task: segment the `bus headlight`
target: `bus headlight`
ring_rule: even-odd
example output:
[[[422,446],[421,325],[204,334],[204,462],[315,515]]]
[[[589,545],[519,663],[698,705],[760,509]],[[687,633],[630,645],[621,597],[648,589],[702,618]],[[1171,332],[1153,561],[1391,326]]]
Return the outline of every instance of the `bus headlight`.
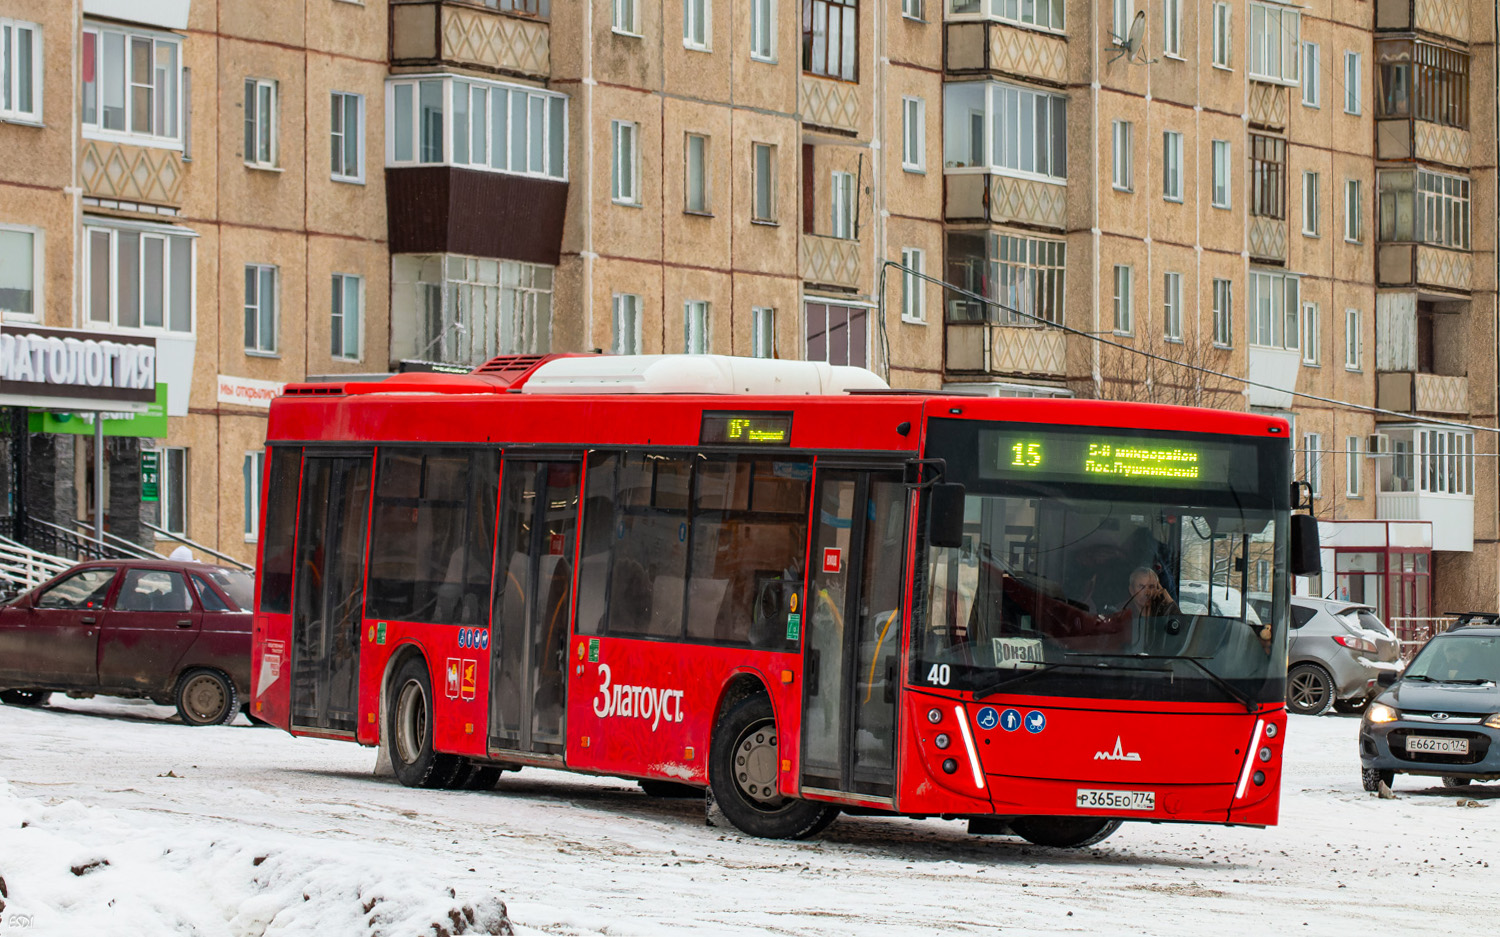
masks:
[[[1369,722],[1375,724],[1380,724],[1394,722],[1400,718],[1399,711],[1385,704],[1373,703],[1367,707],[1364,718]]]

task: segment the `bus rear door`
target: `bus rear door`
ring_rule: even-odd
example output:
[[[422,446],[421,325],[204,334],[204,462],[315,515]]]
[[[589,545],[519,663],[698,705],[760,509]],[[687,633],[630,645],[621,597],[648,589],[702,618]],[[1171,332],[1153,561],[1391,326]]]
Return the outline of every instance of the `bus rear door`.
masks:
[[[901,604],[908,495],[901,469],[828,467],[819,461],[805,646],[802,734],[802,787],[805,792],[848,794],[882,801],[894,798],[898,666],[902,628]]]

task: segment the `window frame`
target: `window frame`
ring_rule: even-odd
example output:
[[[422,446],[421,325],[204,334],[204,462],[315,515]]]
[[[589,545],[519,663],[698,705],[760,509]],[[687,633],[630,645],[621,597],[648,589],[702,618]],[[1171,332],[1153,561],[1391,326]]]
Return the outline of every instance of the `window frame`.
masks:
[[[1346,243],[1363,243],[1363,218],[1362,179],[1346,179],[1344,189],[1345,214],[1344,237]]]
[[[1058,35],[1064,34],[1066,29],[1065,0],[1039,0],[1033,5],[1014,0],[946,0],[944,21],[994,21],[1010,24],[1020,28]],[[1046,23],[1038,21],[1038,12],[1047,10]],[[1032,10],[1032,20],[1025,19],[1025,10],[1029,4]]]
[[[1117,119],[1112,121],[1112,130],[1111,185],[1114,190],[1124,192],[1133,192],[1133,122]]]
[[[802,22],[802,44],[801,69],[803,74],[851,83],[858,83],[860,79],[860,27],[859,6],[857,0],[804,0]],[[833,43],[828,40],[835,34],[827,25],[832,10],[848,11],[839,14],[841,29],[838,42],[839,54],[839,68],[835,71],[827,68]],[[823,55],[824,66],[820,69],[813,65],[818,46],[818,35],[815,24],[820,9],[824,12]],[[844,47],[844,34],[850,32],[841,24],[845,16],[853,16],[853,54],[851,63]]]
[[[926,324],[925,308],[926,282],[908,271],[925,274],[925,250],[907,247],[901,250],[901,260],[903,268],[902,275],[901,321],[910,324]]]
[[[1214,320],[1213,337],[1213,344],[1215,348],[1227,349],[1233,347],[1233,281],[1226,278],[1212,278],[1212,307]]]
[[[611,132],[611,200],[614,204],[633,207],[641,207],[639,146],[640,124],[634,121],[612,120],[610,124]],[[628,136],[629,142],[629,167],[622,167],[621,141]],[[630,186],[628,192],[623,186],[627,180]],[[628,181],[625,175],[628,168]]]
[[[695,355],[712,354],[712,322],[711,317],[712,303],[707,300],[690,300],[684,300],[683,308],[684,322],[684,354]]]
[[[1316,302],[1302,301],[1302,319],[1300,324],[1301,336],[1301,363],[1308,367],[1321,367],[1320,308]]]
[[[750,60],[770,64],[778,64],[777,31],[777,0],[751,0]]]
[[[1322,433],[1303,433],[1303,445],[1304,467],[1303,478],[1309,486],[1311,498],[1315,500],[1321,499],[1323,495],[1322,486]]]
[[[243,141],[245,166],[252,169],[273,170],[279,169],[279,84],[277,80],[248,77],[243,80],[246,98],[245,137]],[[265,128],[267,159],[260,159],[262,126],[264,120]],[[269,115],[262,112],[262,93],[269,89]],[[248,112],[248,102],[251,98],[255,104],[255,112],[252,117]],[[252,158],[252,142],[254,153]]]
[[[336,361],[357,362],[362,360],[363,342],[365,335],[364,323],[365,295],[365,278],[361,275],[334,272],[331,276],[332,284],[331,300],[335,304],[331,310],[330,357]],[[354,289],[355,307],[353,311],[353,353],[349,354],[350,324],[349,312],[347,308],[348,290],[352,282]],[[339,351],[335,352],[332,337],[339,336]]]
[[[242,464],[242,480],[244,484],[243,523],[243,539],[245,543],[257,543],[259,538],[261,490],[264,474],[265,450],[254,450],[245,452]]]
[[[1268,83],[1295,86],[1300,84],[1301,54],[1300,10],[1271,3],[1251,1],[1248,6],[1247,33],[1247,73],[1252,80]],[[1271,58],[1273,53],[1278,60],[1272,68]],[[1288,29],[1286,19],[1292,20],[1293,28]],[[1294,50],[1289,60],[1287,51],[1289,47]],[[1289,61],[1292,65],[1291,74],[1287,74]]]
[[[751,333],[751,356],[759,358],[776,358],[775,341],[776,337],[775,318],[775,308],[768,306],[752,306]]]
[[[1124,336],[1133,336],[1133,266],[1117,263],[1113,268],[1113,334]]]
[[[642,324],[641,319],[641,298],[640,294],[616,292],[612,297],[612,321],[611,354],[618,355],[637,355],[641,353]],[[629,348],[625,348],[625,341],[628,336]]]
[[[613,0],[612,11],[612,23],[611,30],[613,34],[634,38],[644,38],[643,34],[639,32],[639,9],[638,0]]]
[[[280,308],[279,295],[281,285],[278,266],[270,264],[246,263],[244,267],[247,275],[244,309],[246,314],[244,325],[245,336],[244,351],[247,356],[258,357],[279,357],[279,340],[280,336],[279,317]],[[265,313],[265,277],[269,272],[271,288],[269,320],[271,339],[268,347],[262,342],[264,329],[267,319]],[[255,295],[253,299],[250,295],[248,274],[254,270]],[[250,333],[252,321],[256,332],[253,337]]]
[[[330,179],[338,183],[365,184],[365,104],[364,95],[351,92],[335,91],[330,91]],[[357,169],[356,174],[341,173],[333,169],[333,161],[337,160],[342,165],[348,165],[347,155],[349,142],[348,125],[348,109],[352,101],[355,106],[356,148],[355,162]],[[334,101],[338,102],[343,125],[340,129],[332,127]],[[338,153],[334,152],[334,141],[338,141]]]
[[[1182,278],[1181,273],[1168,271],[1163,273],[1163,340],[1172,343],[1183,343]]]
[[[1182,0],[1162,0],[1162,54],[1167,57],[1184,61],[1182,43]]]
[[[871,343],[873,338],[874,310],[868,305],[807,296],[802,302],[803,318],[803,350],[805,360],[833,364],[846,364],[859,367],[868,367],[871,361]],[[837,363],[830,340],[828,316],[832,310],[840,310],[846,316],[843,328],[844,342],[843,349],[845,361]],[[823,329],[822,338],[824,353],[822,357],[813,356],[811,348],[814,306],[821,308]],[[863,343],[858,345],[850,338],[857,330],[852,326],[857,317],[859,321],[859,330],[863,336]]]
[[[777,152],[778,148],[776,144],[752,141],[751,146],[751,171],[752,183],[751,220],[753,224],[775,225],[779,223],[777,216],[778,203],[777,194]],[[763,150],[766,154],[766,178],[761,177],[759,155]],[[764,217],[759,215],[762,201],[762,192],[768,212]]]
[[[0,231],[24,235],[30,237],[30,312],[8,311],[0,309],[0,322],[18,322],[38,324],[42,321],[42,313],[45,308],[45,229],[0,221]],[[80,251],[87,242],[80,243]]]
[[[1286,190],[1288,170],[1286,156],[1286,138],[1253,133],[1250,137],[1251,194],[1249,210],[1250,216],[1286,220],[1287,196]]]
[[[147,333],[193,335],[196,329],[196,256],[197,234],[186,230],[145,223],[137,224],[111,219],[88,217],[83,224],[80,251],[83,258],[82,291],[82,320],[84,329],[109,327]],[[144,253],[146,238],[163,239],[163,301],[161,326],[145,324],[146,286]],[[135,300],[136,324],[120,323],[122,233],[135,236],[137,253],[134,270],[136,291]],[[96,235],[102,235],[108,238],[108,310],[105,317],[96,317],[93,300]],[[179,239],[184,242],[188,268],[185,301],[187,329],[172,328],[172,323],[176,312],[173,257],[178,253],[175,243]]]
[[[1282,270],[1251,268],[1247,285],[1247,323],[1249,344],[1253,347],[1277,350],[1300,350],[1301,285],[1299,276]]]
[[[565,182],[569,181],[570,136],[568,95],[530,86],[448,73],[389,76],[385,79],[385,167],[450,166],[500,174]],[[483,162],[471,158],[460,162],[454,149],[456,93],[461,86],[467,98],[464,110],[472,142],[475,126],[473,104],[476,91],[481,91],[486,102],[483,138],[486,154]],[[437,143],[435,158],[427,158],[430,149],[424,140],[422,93],[426,83],[437,83],[438,124],[435,131]],[[533,108],[541,124],[540,153],[532,143]],[[497,131],[496,111],[504,111],[505,131]],[[524,102],[527,112],[524,119],[519,118],[517,105]],[[404,128],[398,125],[403,107],[408,110]],[[532,157],[536,156],[541,169],[531,170]],[[525,168],[516,168],[518,160],[526,162]],[[401,149],[409,149],[409,156],[401,157]],[[498,104],[502,94],[506,103]]]
[[[42,27],[37,23],[0,16],[0,121],[12,123],[41,126],[44,112],[44,47]],[[21,31],[30,33],[29,46],[30,70],[28,90],[31,98],[31,107],[25,110],[20,106],[23,72],[17,62]]]
[[[712,24],[713,0],[683,0],[683,47],[690,51],[712,53]],[[695,37],[699,32],[702,36],[701,40]]]
[[[1357,435],[1346,436],[1345,464],[1346,484],[1345,497],[1352,499],[1359,499],[1363,498],[1362,489],[1363,456],[1361,438]]]
[[[1303,58],[1302,67],[1303,73],[1302,92],[1301,99],[1304,106],[1316,109],[1321,109],[1321,53],[1320,44],[1313,42],[1303,42],[1302,54]]]
[[[689,131],[684,133],[684,213],[711,217],[713,213],[711,175],[710,136],[702,133]],[[695,140],[701,141],[697,170],[700,176],[701,204],[695,207],[692,202],[694,165],[693,154],[693,144]]]
[[[1320,173],[1308,170],[1302,173],[1302,234],[1307,237],[1321,237],[1320,228]]]
[[[1175,131],[1163,130],[1163,157],[1162,166],[1163,200],[1181,204],[1184,200],[1185,182],[1183,176],[1183,133]]]
[[[1220,0],[1212,5],[1212,44],[1211,63],[1214,68],[1233,71],[1233,46],[1232,9],[1228,3]]]
[[[945,173],[986,173],[1066,185],[1068,169],[1067,96],[1048,90],[990,79],[948,82],[944,84],[944,119],[943,162]],[[981,91],[981,111],[969,110],[969,120],[966,125],[954,115],[968,102],[959,97],[976,85]],[[974,161],[973,117],[982,117],[983,138],[978,161]],[[950,143],[967,143],[967,151],[962,158],[950,158]],[[1044,135],[1037,130],[1037,113],[1043,105],[1047,126]],[[1022,140],[1028,122],[1020,114],[1023,109],[1030,112],[1031,138]],[[1037,160],[1038,139],[1046,140],[1041,165]],[[1018,117],[1014,122],[1000,123],[1001,114]],[[950,135],[949,125],[968,128]],[[1023,165],[1028,159],[1033,166],[1029,169]],[[997,154],[997,142],[1005,152]],[[1008,164],[1013,156],[1015,165]]]
[[[190,526],[188,513],[189,501],[189,446],[159,446],[154,451],[158,453],[159,479],[158,526],[165,532],[154,532],[154,539],[160,541],[186,537]],[[174,509],[181,512],[180,529],[174,528],[172,524]],[[180,465],[175,470],[173,466],[173,454],[177,454]]]
[[[1211,206],[1220,209],[1232,209],[1232,149],[1231,142],[1227,140],[1212,140],[1211,147],[1212,181]]]
[[[856,240],[858,233],[855,218],[857,211],[858,193],[855,186],[855,177],[853,173],[841,170],[832,170],[830,181],[830,236],[843,240]]]
[[[903,96],[901,100],[902,112],[902,158],[901,162],[903,171],[911,173],[925,173],[926,168],[925,155],[926,140],[925,109],[925,99],[914,96]]]
[[[925,0],[901,0],[901,14],[903,18],[912,21],[925,23]]]
[[[187,108],[183,96],[183,36],[174,33],[133,26],[128,28],[86,20],[82,28],[79,55],[83,75],[88,75],[89,65],[84,60],[91,36],[94,55],[92,70],[94,77],[94,121],[87,120],[86,88],[89,83],[80,76],[80,129],[85,138],[107,140],[182,151],[184,147],[184,115]],[[129,76],[130,60],[129,50],[134,40],[150,40],[152,44],[151,61],[155,63],[158,44],[174,47],[175,72],[172,89],[175,135],[136,132],[129,129],[134,122],[134,96],[131,92],[133,82]],[[125,59],[122,74],[124,78],[123,129],[105,128],[104,39],[105,34],[120,35]],[[154,108],[160,105],[159,94],[153,79],[151,100]]]
[[[1344,86],[1345,96],[1344,113],[1354,116],[1360,116],[1362,112],[1362,54],[1354,51],[1346,51],[1344,55]]]
[[[1345,308],[1345,369],[1354,372],[1362,372],[1362,347],[1363,339],[1361,310],[1355,308]]]

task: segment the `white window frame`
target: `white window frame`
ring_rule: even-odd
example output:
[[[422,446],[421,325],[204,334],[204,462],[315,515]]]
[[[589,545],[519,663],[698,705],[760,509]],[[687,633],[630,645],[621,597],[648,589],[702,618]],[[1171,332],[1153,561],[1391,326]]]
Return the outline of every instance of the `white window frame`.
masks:
[[[683,0],[683,45],[687,50],[706,52],[712,52],[712,0]]]
[[[1313,171],[1304,171],[1302,177],[1302,235],[1309,237],[1320,237],[1320,174]]]
[[[987,80],[945,83],[944,88],[944,164],[946,173],[988,173],[1066,185],[1068,157],[1067,98],[1061,94],[1005,82]],[[976,161],[973,131],[976,117],[982,124],[983,136]],[[1038,105],[1043,105],[1047,128],[1037,128]],[[956,143],[968,144],[962,157],[949,150]],[[980,87],[979,101],[971,100],[971,87]],[[1036,150],[1038,139],[1045,142],[1039,163]],[[1032,132],[1023,140],[1028,126]]]
[[[710,137],[706,134],[688,131],[684,136],[684,213],[711,216],[713,203],[712,199]],[[693,177],[695,168],[700,177],[699,185],[701,189],[702,199],[701,205],[694,206],[692,202],[693,186]],[[693,155],[693,140],[702,141],[696,167]]]
[[[1346,465],[1345,469],[1346,477],[1346,497],[1356,499],[1362,497],[1362,482],[1363,458],[1361,437],[1357,435],[1346,436]]]
[[[1321,79],[1320,46],[1312,42],[1303,42],[1303,63],[1302,102],[1305,107],[1321,108]]]
[[[251,296],[247,282],[244,309],[246,314],[245,329],[245,354],[254,357],[278,357],[280,332],[279,321],[280,304],[279,299],[280,279],[278,266],[267,264],[250,263],[245,265],[245,272],[254,271],[255,295]],[[267,273],[270,277],[270,300],[264,296]],[[265,340],[264,330],[268,320],[272,335],[268,344]],[[248,333],[253,320],[255,332],[253,337]],[[269,321],[265,314],[267,301],[270,305]]]
[[[1183,162],[1183,136],[1180,132],[1163,131],[1163,200],[1181,203],[1184,197]]]
[[[1320,433],[1304,433],[1303,438],[1303,445],[1304,467],[1303,478],[1309,486],[1312,499],[1320,499],[1323,494],[1321,482],[1322,454],[1322,439]]]
[[[1232,184],[1233,168],[1231,142],[1224,140],[1212,140],[1212,207],[1229,210],[1232,206]]]
[[[1252,80],[1289,85],[1299,85],[1301,58],[1300,25],[1300,10],[1272,3],[1255,2],[1248,4],[1247,35],[1249,48],[1247,71]]]
[[[1002,305],[997,311],[999,324],[1029,326],[1063,323],[1066,305],[1066,242],[1054,239],[1026,237],[1008,233],[989,232],[986,238],[987,260],[990,284],[987,289],[988,295]]]
[[[190,527],[188,515],[189,500],[188,495],[190,489],[189,448],[180,446],[157,447],[159,480],[158,525],[166,533],[155,533],[155,540],[174,539],[167,534],[186,536]],[[181,529],[175,529],[171,523],[171,516],[179,500],[182,518]],[[181,469],[172,469],[173,453],[180,453]]]
[[[41,125],[43,112],[43,44],[41,26],[35,23],[0,17],[0,121]],[[17,50],[20,45],[20,36],[23,31],[30,34],[30,108],[23,109],[20,102],[23,69],[19,67]]]
[[[773,225],[777,224],[777,145],[768,143],[753,142],[751,148],[752,164],[751,168],[752,184],[751,215],[752,223]],[[763,179],[760,169],[760,154],[763,149],[766,153],[766,172]],[[768,208],[767,214],[763,217],[759,214],[762,192],[765,192],[765,203]]]
[[[83,227],[83,320],[85,328],[115,327],[148,332],[181,335],[194,335],[196,318],[196,233],[164,225],[122,223],[104,224],[89,218]],[[145,324],[146,278],[143,274],[146,239],[163,240],[163,292],[162,325]],[[135,300],[136,324],[120,323],[121,233],[135,234],[137,245],[136,270],[137,292]],[[171,328],[175,310],[173,301],[174,242],[178,237],[185,240],[189,268],[186,301],[187,329]],[[97,235],[107,238],[109,282],[108,287],[108,308],[101,317],[93,304],[94,251],[100,248]]]
[[[1357,179],[1346,179],[1344,192],[1345,198],[1344,213],[1345,217],[1344,234],[1345,241],[1351,243],[1360,243],[1363,239],[1363,220],[1362,181]]]
[[[1362,114],[1362,57],[1360,53],[1347,50],[1344,55],[1344,86],[1345,94],[1344,113],[1356,116]]]
[[[759,358],[775,358],[775,308],[767,306],[756,306],[752,308],[751,335],[751,356]]]
[[[1163,54],[1169,58],[1182,59],[1182,0],[1162,0],[1162,40]]]
[[[247,109],[245,116],[244,162],[247,167],[258,169],[278,169],[279,143],[279,82],[271,79],[245,78],[244,83],[245,97],[244,105]],[[269,102],[268,113],[262,109],[263,91],[269,90]],[[262,158],[262,124],[264,128],[266,157]],[[255,114],[249,115],[248,109],[253,100]]]
[[[1346,312],[1345,344],[1346,348],[1345,365],[1346,370],[1358,372],[1362,370],[1362,345],[1363,339],[1361,310],[1349,307]]]
[[[842,302],[808,296],[803,302],[803,353],[806,360],[836,363],[833,359],[843,356],[846,363],[860,367],[868,367],[871,360],[870,348],[873,339],[874,309],[863,303]],[[834,354],[833,337],[828,328],[828,313],[839,309],[846,317],[846,326],[842,331],[844,342],[840,350],[842,355]],[[822,315],[821,324],[823,328],[823,354],[821,358],[811,355],[810,342],[815,315]],[[863,333],[863,343],[857,343],[852,337],[856,331],[852,324],[859,319],[859,331]],[[814,313],[813,306],[821,307],[822,312]]]
[[[1212,282],[1212,297],[1214,322],[1213,345],[1219,348],[1231,348],[1233,344],[1233,283],[1230,279],[1216,278]]]
[[[636,38],[644,38],[639,31],[639,17],[638,0],[613,0],[612,19],[612,30],[614,34]]]
[[[684,354],[708,354],[712,353],[711,335],[712,331],[711,312],[711,302],[704,300],[686,300],[684,304]]]
[[[1163,277],[1163,339],[1168,342],[1179,343],[1183,341],[1182,304],[1182,277],[1180,273],[1166,272]]]
[[[1321,367],[1320,316],[1320,308],[1316,302],[1304,302],[1302,307],[1301,336],[1302,364],[1311,367]]]
[[[1115,334],[1127,336],[1134,334],[1133,323],[1133,268],[1129,265],[1117,265],[1113,266],[1113,330]]]
[[[360,184],[365,183],[365,108],[363,95],[349,92],[331,91],[330,96],[330,177],[333,181]],[[356,172],[352,174],[342,173],[334,169],[332,163],[334,159],[347,156],[350,141],[348,131],[348,109],[352,104],[355,109],[355,132],[354,139]],[[342,123],[340,127],[333,127],[333,108],[337,100]],[[349,161],[344,157],[338,161],[346,165]]]
[[[617,204],[637,207],[641,206],[639,188],[639,134],[640,124],[631,121],[615,120],[611,122],[611,166],[612,178],[611,201]],[[622,144],[628,141],[629,152],[628,160],[622,157]],[[621,164],[628,161],[628,165]]]
[[[1214,2],[1212,10],[1212,65],[1216,68],[1231,70],[1233,58],[1232,51],[1233,42],[1232,35],[1232,9],[1228,2]]]
[[[1005,0],[946,0],[946,19],[950,21],[975,20],[991,20],[1009,23],[1029,29],[1061,35],[1065,27],[1065,0]],[[919,4],[925,4],[926,0],[914,0]],[[902,0],[904,6],[909,0]]]
[[[0,316],[7,322],[21,322],[40,323],[45,306],[44,289],[45,285],[44,272],[44,255],[45,233],[43,229],[26,226],[0,223],[0,231],[16,233],[29,236],[31,247],[29,264],[31,284],[30,293],[31,312],[8,311],[0,310]],[[0,256],[0,263],[8,263]]]
[[[385,81],[386,166],[391,167],[431,165],[452,165],[481,171],[568,182],[569,132],[567,95],[523,85],[462,76],[428,74],[395,76]],[[438,109],[442,119],[436,148],[424,150],[421,101],[424,85],[437,84]],[[454,140],[458,124],[454,104],[466,95],[465,120],[469,130],[469,160],[458,160]],[[476,126],[474,101],[484,100],[486,113],[480,138],[485,144],[483,157],[476,158],[474,142]],[[532,131],[539,120],[541,124],[540,140],[534,145]],[[404,126],[398,126],[403,106],[408,110]],[[505,128],[497,134],[498,117],[503,117]],[[554,125],[560,127],[560,133],[553,134]]]
[[[902,277],[901,321],[914,324],[925,324],[925,306],[926,282],[911,272],[925,273],[925,251],[915,248],[902,248],[901,260],[903,266]]]
[[[641,338],[642,332],[641,313],[641,296],[637,294],[623,293],[615,293],[612,298],[612,324],[611,353],[617,355],[633,355],[641,353]]]
[[[362,351],[364,335],[365,282],[363,276],[352,274],[332,273],[331,306],[330,357],[336,360],[355,362],[362,360]],[[352,285],[354,303],[352,325],[348,303]],[[338,350],[334,349],[333,337],[336,333],[339,337]],[[351,328],[353,342],[351,351]]]
[[[1247,326],[1250,346],[1266,348],[1297,349],[1300,343],[1300,277],[1281,271],[1251,269],[1247,289]]]
[[[264,450],[246,451],[242,464],[242,479],[244,486],[243,511],[243,534],[245,543],[256,543],[258,539],[262,480],[264,476]]]
[[[830,232],[832,237],[852,241],[856,236],[854,218],[857,195],[854,174],[835,169],[831,174],[830,203]]]
[[[1123,44],[1127,38],[1135,13],[1133,0],[1113,0],[1112,7],[1112,35],[1117,44]]]
[[[901,0],[901,11],[903,18],[919,22],[925,22],[925,9],[924,11],[925,0]]]
[[[1116,191],[1133,192],[1133,122],[1115,119],[1112,123],[1112,186]]]
[[[905,96],[902,100],[902,167],[905,172],[921,173],[925,172],[925,149],[926,145],[925,100],[919,97]]]
[[[777,64],[777,0],[751,0],[750,58],[754,61],[772,64]]]
[[[83,101],[84,89],[80,88],[80,118],[83,137],[110,140],[160,148],[182,150],[186,104],[183,98],[182,76],[184,68],[181,36],[171,33],[154,31],[137,27],[119,27],[88,22],[84,24],[83,35],[93,37],[95,60],[94,70],[95,106],[92,122],[88,120]],[[175,74],[168,77],[172,85],[168,92],[173,99],[173,122],[176,134],[143,133],[130,130],[133,120],[134,96],[131,92],[132,84],[129,74],[132,40],[149,40],[153,43],[151,59],[155,62],[158,46],[174,47]],[[124,46],[124,129],[105,128],[104,100],[105,95],[104,40],[105,35],[120,35]],[[160,98],[153,81],[152,107],[160,106]],[[80,62],[85,54],[86,41],[79,44]]]

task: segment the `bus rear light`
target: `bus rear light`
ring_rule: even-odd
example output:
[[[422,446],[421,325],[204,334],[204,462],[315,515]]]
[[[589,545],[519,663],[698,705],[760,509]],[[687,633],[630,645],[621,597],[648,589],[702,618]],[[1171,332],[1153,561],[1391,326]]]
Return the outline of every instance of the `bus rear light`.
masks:
[[[1265,719],[1258,719],[1256,723],[1251,741],[1246,753],[1245,759],[1235,797],[1239,799],[1244,797],[1254,762],[1255,754],[1265,728]],[[1260,777],[1258,784],[1263,783],[1264,777],[1263,773],[1257,772]]]
[[[971,765],[974,779],[977,788],[983,790],[985,786],[983,773],[966,716],[961,706],[956,706],[955,711],[960,729]]]

